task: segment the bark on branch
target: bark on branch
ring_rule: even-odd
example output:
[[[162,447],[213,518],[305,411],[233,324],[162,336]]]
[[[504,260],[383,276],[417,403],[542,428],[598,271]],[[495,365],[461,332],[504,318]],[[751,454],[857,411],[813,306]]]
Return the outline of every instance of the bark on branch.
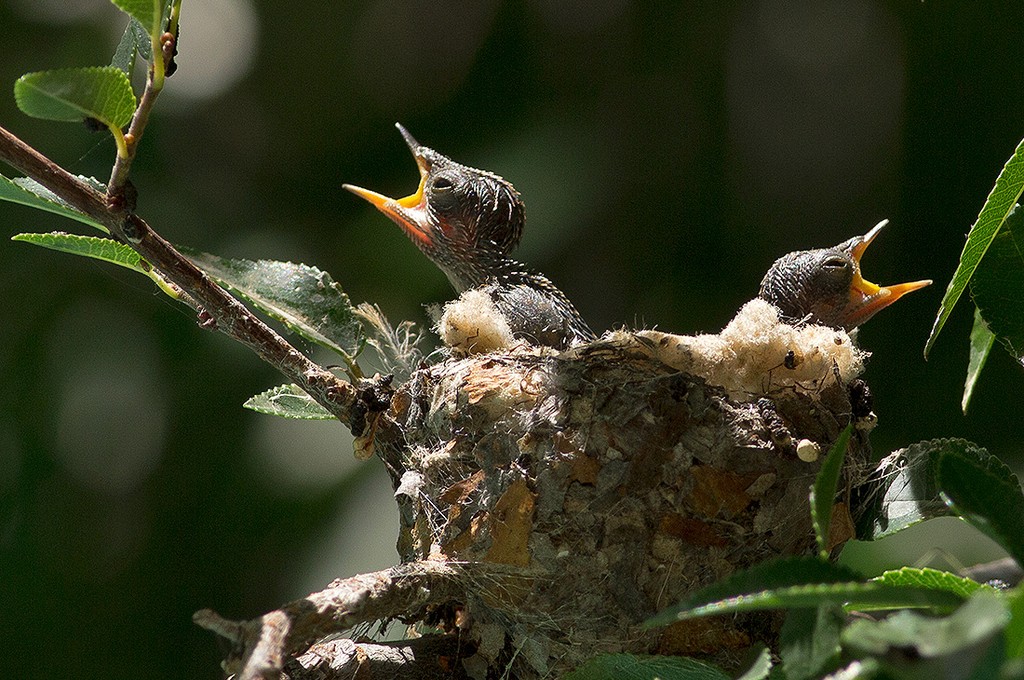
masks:
[[[240,622],[227,620],[210,610],[201,610],[194,615],[194,622],[229,641],[235,651],[224,663],[225,670],[243,680],[280,677],[286,660],[306,653],[308,662],[312,660],[307,651],[317,641],[348,630],[360,624],[392,619],[412,620],[423,617],[431,608],[451,602],[461,602],[466,598],[469,584],[484,578],[499,581],[510,570],[499,565],[463,565],[451,562],[422,561],[400,565],[381,571],[336,580],[323,590],[287,604],[254,620]],[[368,646],[378,650],[386,664],[395,664],[394,654],[384,652],[394,646]],[[318,661],[310,666],[335,663],[324,656],[328,653],[321,647]],[[331,646],[331,653],[349,654],[352,648]],[[374,655],[365,649],[360,653],[372,660]]]

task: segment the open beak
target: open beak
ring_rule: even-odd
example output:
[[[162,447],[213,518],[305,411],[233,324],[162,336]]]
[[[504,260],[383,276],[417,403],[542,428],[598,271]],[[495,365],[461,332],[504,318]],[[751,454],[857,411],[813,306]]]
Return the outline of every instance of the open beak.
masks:
[[[430,163],[421,152],[422,147],[402,125],[395,123],[415,158],[420,174],[420,182],[415,193],[400,199],[393,199],[373,191],[345,183],[342,187],[366,200],[397,224],[418,244],[428,244],[432,242],[432,238],[424,196],[424,188],[430,169]]]
[[[860,271],[860,262],[862,255],[884,227],[888,224],[888,220],[882,220],[858,241],[853,246],[850,254],[857,264],[850,290],[850,306],[851,312],[848,325],[855,326],[862,324],[879,311],[890,305],[908,293],[930,285],[932,280],[924,280],[887,286],[880,286],[863,278]]]

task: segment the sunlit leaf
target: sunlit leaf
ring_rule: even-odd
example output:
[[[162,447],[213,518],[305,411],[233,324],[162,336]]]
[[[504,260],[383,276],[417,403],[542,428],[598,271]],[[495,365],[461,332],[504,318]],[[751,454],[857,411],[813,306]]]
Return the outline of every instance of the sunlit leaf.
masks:
[[[241,259],[231,259],[183,249],[193,262],[213,278],[250,301],[259,309],[283,323],[295,332],[348,358],[354,357],[363,346],[364,338],[361,324],[348,297],[337,283],[327,273],[308,265],[265,260],[253,261]]]
[[[115,264],[149,276],[150,268],[144,267],[138,253],[126,245],[111,239],[83,236],[58,232],[51,233],[24,233],[13,236],[11,240],[29,243],[58,251],[87,257]]]
[[[810,500],[812,515],[812,524],[814,529],[820,556],[827,557],[829,550],[829,527],[839,479],[853,426],[848,425],[840,435],[823,462],[811,489]]]
[[[328,420],[335,419],[332,415],[297,386],[293,384],[286,384],[271,389],[252,397],[243,404],[244,407],[261,413],[292,419],[313,420]]]
[[[980,373],[986,362],[995,338],[995,336],[989,329],[981,315],[980,311],[976,307],[974,317],[974,323],[970,337],[969,361],[962,400],[962,411],[966,414],[975,387]]]
[[[976,221],[970,231],[957,267],[942,300],[924,350],[926,357],[949,316],[1003,223],[1024,190],[1024,141],[1022,141],[1002,170]]]
[[[988,328],[1018,362],[1024,359],[1024,209],[1017,205],[1010,214],[992,241],[986,254],[971,281],[971,292],[975,303]]]
[[[900,569],[887,571],[871,580],[880,583],[898,586],[911,586],[936,590],[942,590],[953,593],[965,599],[980,590],[997,591],[990,586],[981,584],[969,578],[961,577],[951,573],[929,568],[904,567]]]
[[[137,252],[126,245],[108,238],[89,237],[61,232],[39,233],[17,234],[12,240],[26,242],[62,252],[92,258],[121,266],[146,275],[168,296],[176,300],[180,299],[180,291],[164,278],[160,272],[141,259]]]
[[[149,35],[155,36],[162,32],[167,4],[164,0],[111,0],[117,7],[138,21]]]
[[[54,194],[34,181],[27,178],[16,178],[12,180],[0,175],[0,199],[28,206],[70,218],[93,227],[105,233],[110,233],[106,227],[83,213],[76,210]],[[79,177],[85,182],[99,184],[95,179]],[[100,186],[100,191],[105,191],[105,187]]]
[[[89,118],[97,120],[109,127],[122,128],[129,124],[136,107],[136,99],[126,72],[114,66],[60,69],[25,74],[15,82],[15,96],[18,107],[28,115],[42,119],[72,122],[79,122]]]
[[[914,587],[895,586],[871,581],[863,582],[853,570],[815,558],[791,557],[766,562],[737,573],[720,582],[692,594],[680,603],[661,612],[646,622],[647,626],[665,625],[674,621],[701,616],[770,609],[818,607],[829,604],[847,605],[852,609],[915,607],[951,608],[962,602],[962,598],[950,592]]]

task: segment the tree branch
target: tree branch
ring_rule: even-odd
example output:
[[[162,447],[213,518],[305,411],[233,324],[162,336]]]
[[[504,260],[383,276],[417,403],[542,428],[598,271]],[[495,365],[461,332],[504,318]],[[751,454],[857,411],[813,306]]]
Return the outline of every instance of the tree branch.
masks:
[[[351,424],[357,394],[353,386],[314,363],[217,284],[157,233],[141,218],[125,209],[122,201],[109,199],[65,170],[5,129],[0,126],[0,159],[41,184],[70,205],[107,227],[115,238],[129,245],[166,278],[181,289],[198,304],[201,317],[212,319],[217,329],[253,350],[259,357],[282,373],[343,423]]]
[[[486,569],[493,565],[461,565],[453,562],[421,561],[396,566],[385,570],[334,581],[324,590],[287,604],[256,619],[238,622],[225,619],[209,609],[199,610],[193,617],[196,624],[229,640],[236,653],[225,661],[225,670],[244,680],[279,677],[285,660],[305,652],[313,643],[330,635],[345,631],[359,624],[383,619],[415,617],[429,607],[465,597],[469,575],[465,568]]]

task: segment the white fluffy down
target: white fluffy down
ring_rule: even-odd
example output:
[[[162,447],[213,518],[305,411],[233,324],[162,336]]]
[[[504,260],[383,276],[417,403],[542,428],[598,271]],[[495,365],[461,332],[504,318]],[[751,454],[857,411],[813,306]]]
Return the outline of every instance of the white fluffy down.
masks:
[[[507,319],[497,308],[488,293],[479,289],[466,290],[458,299],[445,304],[442,314],[436,325],[436,329],[445,345],[466,353],[484,353],[506,348],[512,345],[514,341]]]
[[[772,394],[787,389],[808,393],[818,392],[839,378],[846,382],[860,375],[869,354],[855,347],[847,332],[817,325],[792,326],[780,321],[777,308],[764,300],[756,299],[746,303],[721,333],[692,336],[673,335],[656,331],[639,331],[636,336],[650,355],[678,370],[702,377],[709,383],[725,388],[733,399],[743,399],[758,395]]]

